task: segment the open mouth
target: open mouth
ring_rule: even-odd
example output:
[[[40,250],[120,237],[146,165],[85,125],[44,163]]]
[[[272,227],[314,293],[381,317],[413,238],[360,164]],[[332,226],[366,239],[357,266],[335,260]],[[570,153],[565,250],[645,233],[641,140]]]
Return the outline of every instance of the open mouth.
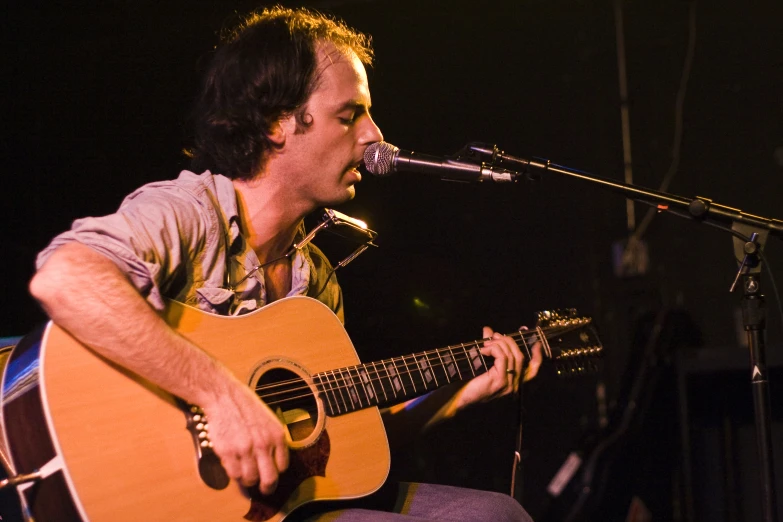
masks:
[[[361,163],[358,163],[348,168],[346,172],[346,174],[350,176],[355,178],[355,182],[360,182],[362,178],[362,176],[359,170],[359,165],[360,167]]]

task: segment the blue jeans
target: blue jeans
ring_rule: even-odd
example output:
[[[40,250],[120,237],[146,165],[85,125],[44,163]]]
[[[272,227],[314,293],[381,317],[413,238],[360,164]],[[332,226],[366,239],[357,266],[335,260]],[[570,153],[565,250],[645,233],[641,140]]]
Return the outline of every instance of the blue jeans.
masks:
[[[391,482],[374,494],[362,499],[349,501],[313,503],[303,507],[293,513],[289,520],[307,522],[475,522],[481,521],[496,522],[532,522],[531,518],[514,498],[501,493],[447,486],[419,483]]]

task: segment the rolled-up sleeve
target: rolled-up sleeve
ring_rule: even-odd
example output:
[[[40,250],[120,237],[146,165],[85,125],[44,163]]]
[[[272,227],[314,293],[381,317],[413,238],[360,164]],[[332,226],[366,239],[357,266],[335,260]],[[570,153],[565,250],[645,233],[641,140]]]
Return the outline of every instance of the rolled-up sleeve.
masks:
[[[37,257],[36,266],[40,269],[56,249],[67,243],[77,242],[89,247],[114,262],[139,292],[158,311],[164,308],[163,294],[187,259],[196,260],[199,251],[202,247],[207,228],[219,226],[209,213],[199,212],[200,200],[191,192],[168,182],[160,182],[143,187],[127,197],[115,214],[99,217],[89,217],[75,221],[70,230],[56,237]],[[192,273],[185,276],[192,279]]]

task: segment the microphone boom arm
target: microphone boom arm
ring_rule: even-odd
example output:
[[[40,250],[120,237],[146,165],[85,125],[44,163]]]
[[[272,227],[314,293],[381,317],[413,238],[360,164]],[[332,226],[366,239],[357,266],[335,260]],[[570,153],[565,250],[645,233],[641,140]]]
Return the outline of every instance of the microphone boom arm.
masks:
[[[750,214],[738,209],[717,203],[708,198],[699,196],[691,198],[650,189],[605,178],[567,167],[555,164],[545,159],[530,160],[506,154],[495,146],[476,143],[471,143],[464,150],[467,155],[475,154],[491,157],[492,163],[503,168],[510,167],[520,170],[529,175],[550,172],[592,183],[633,200],[656,207],[661,212],[665,211],[683,217],[698,221],[712,221],[726,224],[730,226],[735,223],[742,223],[768,231],[783,240],[783,221]]]

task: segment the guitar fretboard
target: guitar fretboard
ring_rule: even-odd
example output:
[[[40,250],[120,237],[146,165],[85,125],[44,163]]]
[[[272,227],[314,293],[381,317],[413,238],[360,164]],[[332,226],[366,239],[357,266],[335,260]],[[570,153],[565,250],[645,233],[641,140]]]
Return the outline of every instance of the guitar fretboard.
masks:
[[[411,399],[456,381],[466,381],[484,373],[492,366],[494,359],[479,352],[486,340],[480,340],[378,361],[323,372],[313,375],[313,381],[317,388],[327,415],[335,416],[374,406],[385,407]],[[541,341],[543,357],[554,358],[549,339],[554,337],[560,341],[563,334],[581,332],[591,321],[586,318],[573,318],[556,322],[551,326],[528,331],[518,331],[508,335],[522,350],[526,360],[530,360],[533,343]],[[602,349],[596,339],[597,345],[568,352],[558,351],[558,358],[565,355],[578,361],[577,357],[598,355]],[[577,342],[588,343],[595,336],[587,336]]]
[[[456,381],[466,381],[484,373],[495,364],[493,357],[482,355],[480,351],[487,339],[321,372],[311,376],[318,396],[327,416],[338,416],[365,408],[390,406],[424,394]],[[561,359],[567,367],[563,374],[585,374],[584,359],[600,356],[602,349],[588,318],[570,318],[545,327],[537,326],[535,330],[522,330],[506,335],[521,348],[526,361],[531,359],[531,347],[541,341],[543,357]],[[287,411],[310,409],[308,385],[299,378],[279,380],[258,386],[255,390],[267,405]],[[563,350],[563,344],[574,348]]]
[[[320,392],[326,412],[329,416],[336,416],[372,406],[386,407],[419,396],[451,382],[467,380],[486,372],[488,368],[488,360],[479,351],[483,342],[474,342],[412,354],[320,373],[313,376],[314,381]]]

